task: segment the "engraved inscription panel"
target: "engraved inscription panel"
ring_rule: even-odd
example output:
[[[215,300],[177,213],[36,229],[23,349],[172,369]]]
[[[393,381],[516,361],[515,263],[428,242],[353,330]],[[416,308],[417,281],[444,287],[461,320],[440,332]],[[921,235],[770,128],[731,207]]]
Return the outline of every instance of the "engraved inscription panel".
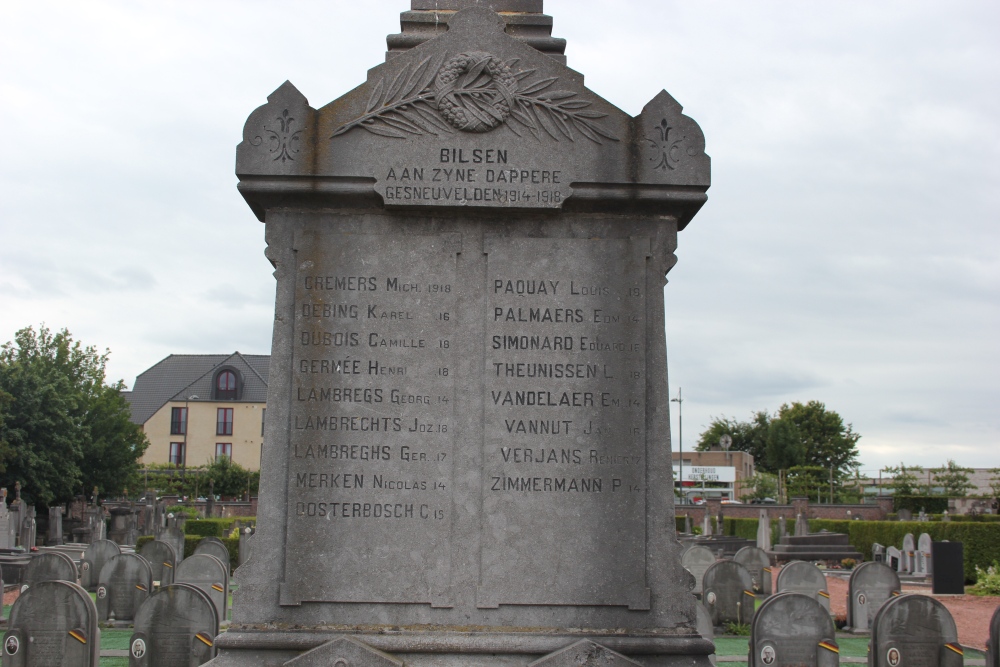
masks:
[[[646,479],[645,388],[645,268],[649,239],[536,239],[487,238],[486,333],[484,356],[484,455],[481,570],[478,606],[486,608],[506,604],[618,605],[648,609],[649,597],[645,582],[645,497]]]
[[[296,305],[289,457],[287,544],[285,582],[281,604],[297,604],[303,601],[423,603],[445,605],[450,570],[451,478],[454,433],[453,330],[456,320],[456,254],[460,249],[459,235],[412,236],[339,234],[323,230],[306,230],[297,239]]]

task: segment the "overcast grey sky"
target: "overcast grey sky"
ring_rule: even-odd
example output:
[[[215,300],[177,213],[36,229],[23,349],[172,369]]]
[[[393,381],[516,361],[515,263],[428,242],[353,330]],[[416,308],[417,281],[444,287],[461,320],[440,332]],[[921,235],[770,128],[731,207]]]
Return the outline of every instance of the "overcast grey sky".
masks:
[[[588,87],[634,116],[663,87],[703,126],[714,173],[708,203],[680,238],[679,259],[665,291],[671,392],[684,387],[684,448],[688,449],[713,416],[750,417],[752,411],[817,398],[860,431],[863,471],[898,462],[934,466],[950,458],[970,467],[1000,467],[1000,326],[1000,4],[992,0],[793,1],[545,0],[557,36],[568,38],[569,65],[586,75]],[[318,108],[365,81],[365,71],[383,60],[386,34],[396,32],[409,0],[181,2],[0,0],[0,146],[0,341],[27,324],[69,329],[80,341],[112,349],[110,376],[132,383],[136,375],[170,353],[269,353],[274,287],[264,252],[263,230],[235,189],[234,154],[246,116],[287,78]]]

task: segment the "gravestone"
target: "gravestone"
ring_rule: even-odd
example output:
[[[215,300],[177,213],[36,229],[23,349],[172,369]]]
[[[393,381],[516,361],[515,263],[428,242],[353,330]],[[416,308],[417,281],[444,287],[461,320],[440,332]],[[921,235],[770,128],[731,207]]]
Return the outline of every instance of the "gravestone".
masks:
[[[964,660],[964,652],[958,640],[956,625],[950,613],[942,603],[930,596],[915,594],[909,594],[892,598],[882,605],[873,622],[870,646],[869,664],[873,667],[906,667],[911,666],[962,667]]]
[[[102,568],[96,593],[99,620],[103,622],[112,618],[116,621],[132,621],[141,606],[151,594],[153,581],[151,568],[146,559],[136,553],[124,553],[112,557]]]
[[[36,546],[37,533],[36,512],[34,505],[28,505],[24,507],[23,517],[21,523],[19,538],[19,543],[23,549],[28,550]]]
[[[908,522],[913,520],[913,515],[911,510],[904,508],[897,511],[897,518],[899,521]]]
[[[839,647],[835,640],[835,627],[828,610],[812,597],[796,593],[780,593],[769,598],[760,606],[752,622],[748,658],[748,667],[837,667],[839,663]]]
[[[771,533],[771,526],[767,509],[761,509],[759,514],[757,537],[757,548],[763,551],[770,551],[772,546]]]
[[[88,593],[75,583],[60,581],[47,581],[36,584],[20,595],[13,605],[3,638],[2,663],[4,667],[36,666],[57,667],[99,667],[100,633],[95,605]]]
[[[9,505],[8,541],[12,548],[19,546],[24,546],[20,544],[20,534],[23,516],[24,506],[20,500],[17,499]]]
[[[175,526],[171,526],[164,529],[158,539],[171,545],[174,551],[176,561],[175,565],[183,561],[184,557],[185,543],[185,536],[183,531]]]
[[[215,509],[214,481],[210,480],[208,494],[206,499],[205,514],[206,519],[214,517]]]
[[[711,519],[707,512],[706,512],[702,520],[702,536],[711,536],[713,533],[713,529]]]
[[[46,552],[34,554],[28,564],[22,582],[22,592],[27,588],[44,581],[65,581],[76,583],[78,575],[76,565],[68,555],[60,552]]]
[[[769,596],[772,592],[772,572],[769,557],[765,551],[756,547],[743,547],[736,553],[734,560],[745,568],[750,573],[752,580],[752,590],[760,595]]]
[[[779,537],[786,537],[788,534],[787,522],[784,516],[779,516]]]
[[[877,611],[887,600],[901,593],[901,586],[898,574],[885,564],[876,562],[868,562],[858,565],[851,574],[849,581],[847,605],[847,625],[853,633],[869,633]]]
[[[47,546],[58,546],[64,544],[63,533],[63,517],[65,514],[66,506],[49,507],[49,512],[48,533],[46,543]]]
[[[886,562],[891,568],[897,572],[902,572],[902,554],[900,550],[894,546],[889,546],[886,550]]]
[[[698,545],[694,545],[684,551],[681,557],[681,561],[682,567],[692,574],[695,580],[695,586],[692,592],[697,595],[701,595],[703,588],[703,578],[706,571],[712,564],[716,562],[716,556],[711,550],[704,546]]]
[[[914,537],[912,533],[908,533],[904,536],[901,551],[902,556],[901,565],[901,572],[905,574],[913,574],[915,567],[915,555],[916,547]]]
[[[1000,606],[998,606],[991,619],[989,629],[989,637],[987,645],[986,662],[986,667],[1000,667]]]
[[[204,664],[216,655],[214,643],[219,630],[219,621],[215,606],[209,597],[197,587],[189,584],[172,584],[164,587],[155,595],[144,602],[135,618],[134,630],[129,643],[129,667],[191,667]]]
[[[685,514],[684,525],[684,532],[687,534],[693,534],[693,529],[692,520],[690,514]]]
[[[791,592],[803,594],[816,599],[828,612],[830,607],[826,577],[816,566],[811,563],[803,561],[793,561],[782,567],[777,576],[776,589],[778,593]]]
[[[965,590],[964,557],[964,543],[943,541],[944,542],[932,542],[932,558],[934,566],[932,580],[932,589],[934,594],[964,594]]]
[[[878,543],[873,543],[872,548],[872,561],[882,563],[886,562],[886,550],[884,546]]]
[[[581,75],[565,66],[539,2],[456,0],[446,5],[417,2],[403,17],[404,37],[362,85],[331,104],[313,107],[291,83],[281,84],[247,120],[236,164],[240,192],[262,222],[278,285],[268,404],[258,526],[251,559],[241,567],[235,627],[219,640],[220,662],[256,664],[268,658],[251,653],[257,626],[296,627],[268,644],[270,651],[298,651],[330,641],[329,618],[367,647],[405,656],[408,665],[438,664],[441,652],[454,664],[558,664],[592,644],[601,656],[627,645],[626,659],[704,664],[713,647],[694,631],[695,613],[673,531],[646,530],[675,522],[671,478],[663,300],[664,274],[675,262],[676,236],[704,202],[710,168],[700,129],[664,91],[633,119],[585,87]],[[421,630],[391,645],[366,629],[372,620]],[[590,628],[569,639],[567,628]],[[479,628],[473,642],[463,629]],[[614,639],[599,628],[617,628]]]
[[[708,610],[715,626],[720,627],[728,623],[749,624],[753,617],[755,606],[752,577],[744,567],[734,560],[721,560],[716,562],[707,569],[703,578],[703,586],[702,603]]]
[[[238,565],[242,565],[249,558],[251,538],[254,532],[254,528],[247,526],[241,530],[239,535],[238,558]]]
[[[919,512],[917,521],[921,522],[925,522],[929,521],[929,518],[923,508]]]
[[[926,533],[922,533],[918,539],[916,552],[916,561],[915,574],[924,576],[928,576],[932,574],[932,539],[930,535]]]
[[[89,545],[83,555],[80,565],[80,583],[83,588],[92,592],[96,592],[102,568],[112,558],[122,552],[117,544],[108,540],[98,540]]]
[[[230,564],[230,554],[228,549],[220,539],[213,537],[207,537],[200,540],[194,551],[195,554],[203,553],[215,556],[229,569]]]
[[[15,541],[11,539],[11,515],[6,501],[7,495],[7,488],[0,488],[0,549],[11,549],[15,547]]]
[[[796,518],[795,527],[795,536],[800,537],[809,535],[809,530],[808,521],[802,513],[799,513]]]
[[[176,556],[172,545],[161,540],[153,540],[144,544],[139,553],[149,564],[154,583],[158,581],[160,588],[173,583],[174,570],[176,566]]]
[[[226,621],[228,610],[229,574],[228,564],[223,564],[217,557],[206,554],[196,554],[186,559],[177,565],[174,575],[174,582],[194,585],[204,592],[212,601],[215,606],[220,623]]]

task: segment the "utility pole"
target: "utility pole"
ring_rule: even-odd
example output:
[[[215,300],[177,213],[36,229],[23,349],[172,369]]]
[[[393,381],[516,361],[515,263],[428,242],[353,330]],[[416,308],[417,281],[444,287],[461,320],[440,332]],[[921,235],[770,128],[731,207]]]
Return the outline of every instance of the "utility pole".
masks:
[[[678,387],[678,397],[670,400],[673,402],[677,402],[678,406],[679,426],[678,430],[679,452],[679,480],[682,504],[685,499],[683,481],[683,450],[682,427],[682,405],[683,401],[682,394],[682,388]]]

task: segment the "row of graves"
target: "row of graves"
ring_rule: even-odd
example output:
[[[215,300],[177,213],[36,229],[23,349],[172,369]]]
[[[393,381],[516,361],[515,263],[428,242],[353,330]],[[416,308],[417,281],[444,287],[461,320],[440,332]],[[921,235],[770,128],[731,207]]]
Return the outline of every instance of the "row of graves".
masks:
[[[19,665],[45,665],[83,667],[98,666],[101,626],[134,628],[129,644],[130,666],[166,667],[200,665],[215,657],[215,639],[227,617],[230,585],[230,554],[224,543],[216,537],[204,537],[190,557],[183,558],[183,541],[178,545],[167,540],[148,541],[139,552],[125,550],[110,540],[99,540],[88,546],[78,566],[70,556],[58,550],[32,555],[18,597],[7,620],[2,649],[4,667]]]
[[[964,594],[964,545],[959,542],[935,542],[928,533],[923,533],[916,539],[911,532],[904,536],[900,547],[893,545],[886,547],[877,543],[872,546],[872,559],[877,562],[884,563],[898,574],[903,580],[911,583],[930,582],[935,594]]]
[[[761,666],[786,665],[839,665],[839,654],[835,626],[830,611],[830,596],[824,572],[811,562],[795,561],[785,564],[773,577],[771,555],[757,546],[742,547],[733,558],[720,557],[704,544],[689,544],[682,554],[682,564],[692,577],[692,591],[701,601],[698,611],[698,630],[706,638],[728,624],[750,624],[749,664]],[[847,592],[847,632],[870,635],[868,665],[895,667],[902,665],[963,665],[963,651],[951,613],[936,599],[922,594],[903,594],[898,572],[884,562],[867,561],[852,569]],[[996,610],[991,626],[990,657],[986,665],[997,665],[1000,609]],[[755,613],[756,599],[766,598]]]

